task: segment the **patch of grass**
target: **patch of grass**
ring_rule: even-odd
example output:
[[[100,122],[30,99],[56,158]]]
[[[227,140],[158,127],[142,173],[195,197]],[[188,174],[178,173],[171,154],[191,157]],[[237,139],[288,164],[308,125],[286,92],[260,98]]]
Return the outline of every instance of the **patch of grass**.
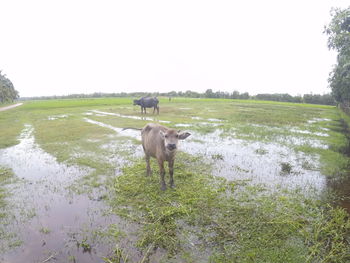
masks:
[[[344,210],[325,207],[319,202],[295,193],[286,191],[284,195],[267,193],[263,188],[254,188],[233,182],[229,183],[223,179],[210,176],[206,171],[211,170],[204,164],[199,165],[199,160],[181,153],[175,168],[175,178],[176,188],[165,191],[160,190],[158,176],[145,177],[145,164],[141,161],[130,167],[125,168],[123,174],[116,178],[114,186],[115,196],[112,202],[115,213],[141,226],[138,236],[137,246],[143,249],[145,257],[151,251],[162,249],[166,252],[162,257],[170,261],[181,258],[197,258],[201,255],[208,254],[204,262],[342,262],[350,259],[350,248],[347,237],[350,233],[350,222]],[[188,246],[189,239],[196,241],[194,246]],[[332,243],[332,247],[327,245],[327,240]],[[157,167],[152,167],[156,175]],[[323,237],[317,233],[321,232]]]
[[[255,153],[259,155],[264,155],[268,153],[269,152],[265,149],[261,148],[257,149],[256,148]]]
[[[328,148],[319,148],[306,145],[294,146],[295,150],[300,151],[312,156],[320,156],[320,166],[319,168],[324,175],[333,178],[345,178],[348,174],[350,164],[348,156],[349,148],[349,136],[350,132],[348,128],[350,123],[350,117],[344,113],[337,109],[328,112],[321,117],[326,120],[320,121],[312,126],[315,127],[328,129],[329,136],[320,138],[324,145],[328,146]]]
[[[7,248],[9,248],[17,246],[21,244],[21,241],[20,241],[16,239],[16,235],[14,233],[10,233],[6,230],[5,225],[8,224],[8,219],[12,217],[11,211],[8,206],[8,201],[6,200],[10,197],[10,193],[5,187],[5,185],[9,183],[11,178],[13,177],[13,171],[7,168],[3,167],[0,166],[0,240],[2,241],[6,240],[5,244],[1,244],[1,241],[0,244],[0,252],[1,252]]]
[[[82,239],[83,240],[77,242],[78,247],[81,247],[83,249],[83,253],[88,252],[90,253],[92,249],[91,245],[88,243],[87,238],[86,238]]]
[[[10,110],[1,112],[0,117],[0,149],[15,145],[19,142],[17,138],[19,135],[24,126],[23,121],[20,115],[17,108]]]
[[[219,160],[223,161],[224,160],[224,156],[221,154],[214,154],[211,156],[213,160]]]
[[[51,230],[45,227],[41,227],[43,228],[40,228],[39,232],[40,230],[40,233],[46,234],[48,234],[52,231]]]
[[[113,256],[112,256],[108,258],[104,258],[104,262],[109,263],[125,263],[129,262],[129,258],[127,254],[125,253],[123,249],[122,249],[117,246],[114,250]]]
[[[281,165],[281,174],[290,174],[292,171],[292,166],[291,164],[286,162],[282,162]]]
[[[0,219],[6,217],[6,213],[4,213],[5,209],[7,203],[5,199],[9,194],[7,190],[4,187],[5,184],[9,182],[9,179],[13,176],[13,172],[10,169],[3,167],[0,166]]]

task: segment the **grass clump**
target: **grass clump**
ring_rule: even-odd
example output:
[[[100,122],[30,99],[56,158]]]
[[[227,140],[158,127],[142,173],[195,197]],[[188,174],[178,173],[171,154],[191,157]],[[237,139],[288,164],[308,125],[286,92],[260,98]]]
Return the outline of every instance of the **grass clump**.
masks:
[[[136,247],[143,252],[142,258],[146,258],[156,251],[163,251],[163,260],[175,262],[226,262],[346,262],[350,260],[350,248],[349,244],[350,226],[349,218],[343,210],[326,207],[319,201],[295,192],[271,193],[262,188],[253,187],[209,175],[210,168],[195,158],[184,154],[180,154],[175,169],[175,178],[176,188],[161,191],[156,166],[153,167],[154,175],[150,177],[145,176],[145,164],[141,160],[131,167],[125,168],[122,175],[116,178],[114,184],[115,196],[112,202],[114,212],[128,220],[139,225]]]
[[[281,165],[281,174],[284,175],[290,174],[292,171],[292,165],[290,163],[286,162],[283,162],[279,165]]]
[[[10,169],[6,168],[0,166],[0,209],[0,219],[6,216],[6,213],[4,213],[6,204],[5,198],[8,196],[8,192],[7,191],[4,187],[5,184],[8,183],[9,179],[13,176],[13,172]]]
[[[20,245],[21,241],[20,241],[16,239],[16,235],[14,233],[10,233],[5,229],[5,225],[8,224],[9,218],[11,217],[11,213],[8,208],[8,204],[7,199],[10,195],[9,191],[5,188],[5,185],[9,183],[11,178],[13,177],[13,173],[10,169],[3,167],[0,166],[0,252],[2,252],[8,248],[10,247],[14,247]],[[6,246],[6,242],[2,243],[2,241],[5,240],[9,243]]]

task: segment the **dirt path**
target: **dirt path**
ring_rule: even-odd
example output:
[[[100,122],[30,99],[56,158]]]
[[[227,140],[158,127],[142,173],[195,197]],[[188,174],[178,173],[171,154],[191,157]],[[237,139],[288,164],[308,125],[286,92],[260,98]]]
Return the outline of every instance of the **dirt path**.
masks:
[[[17,107],[22,105],[24,103],[16,103],[18,104],[11,105],[4,107],[0,107],[0,111],[4,111],[9,109]]]

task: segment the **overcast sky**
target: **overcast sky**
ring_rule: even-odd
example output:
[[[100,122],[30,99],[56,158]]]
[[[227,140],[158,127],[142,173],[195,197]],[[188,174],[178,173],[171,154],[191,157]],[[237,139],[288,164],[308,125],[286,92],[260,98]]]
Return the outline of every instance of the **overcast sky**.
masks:
[[[263,93],[289,93],[293,95],[309,93],[329,93],[327,79],[335,60],[335,53],[327,49],[327,37],[323,33],[324,25],[330,21],[330,7],[349,7],[349,0],[301,0],[285,1],[275,0],[229,1],[179,0],[173,1],[161,0],[157,1],[75,0],[0,0],[0,22],[1,28],[0,51],[0,68],[13,83],[21,96],[64,95],[75,93],[153,91],[165,92],[174,90],[179,91],[191,90],[201,92],[208,89],[232,92],[236,90],[252,94]]]

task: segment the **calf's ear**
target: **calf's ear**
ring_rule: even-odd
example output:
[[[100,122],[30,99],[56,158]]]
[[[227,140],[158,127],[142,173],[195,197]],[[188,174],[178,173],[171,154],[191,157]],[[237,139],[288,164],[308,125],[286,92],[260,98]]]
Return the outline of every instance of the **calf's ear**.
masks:
[[[182,132],[177,135],[179,135],[179,139],[183,140],[190,136],[191,134],[188,132]]]

